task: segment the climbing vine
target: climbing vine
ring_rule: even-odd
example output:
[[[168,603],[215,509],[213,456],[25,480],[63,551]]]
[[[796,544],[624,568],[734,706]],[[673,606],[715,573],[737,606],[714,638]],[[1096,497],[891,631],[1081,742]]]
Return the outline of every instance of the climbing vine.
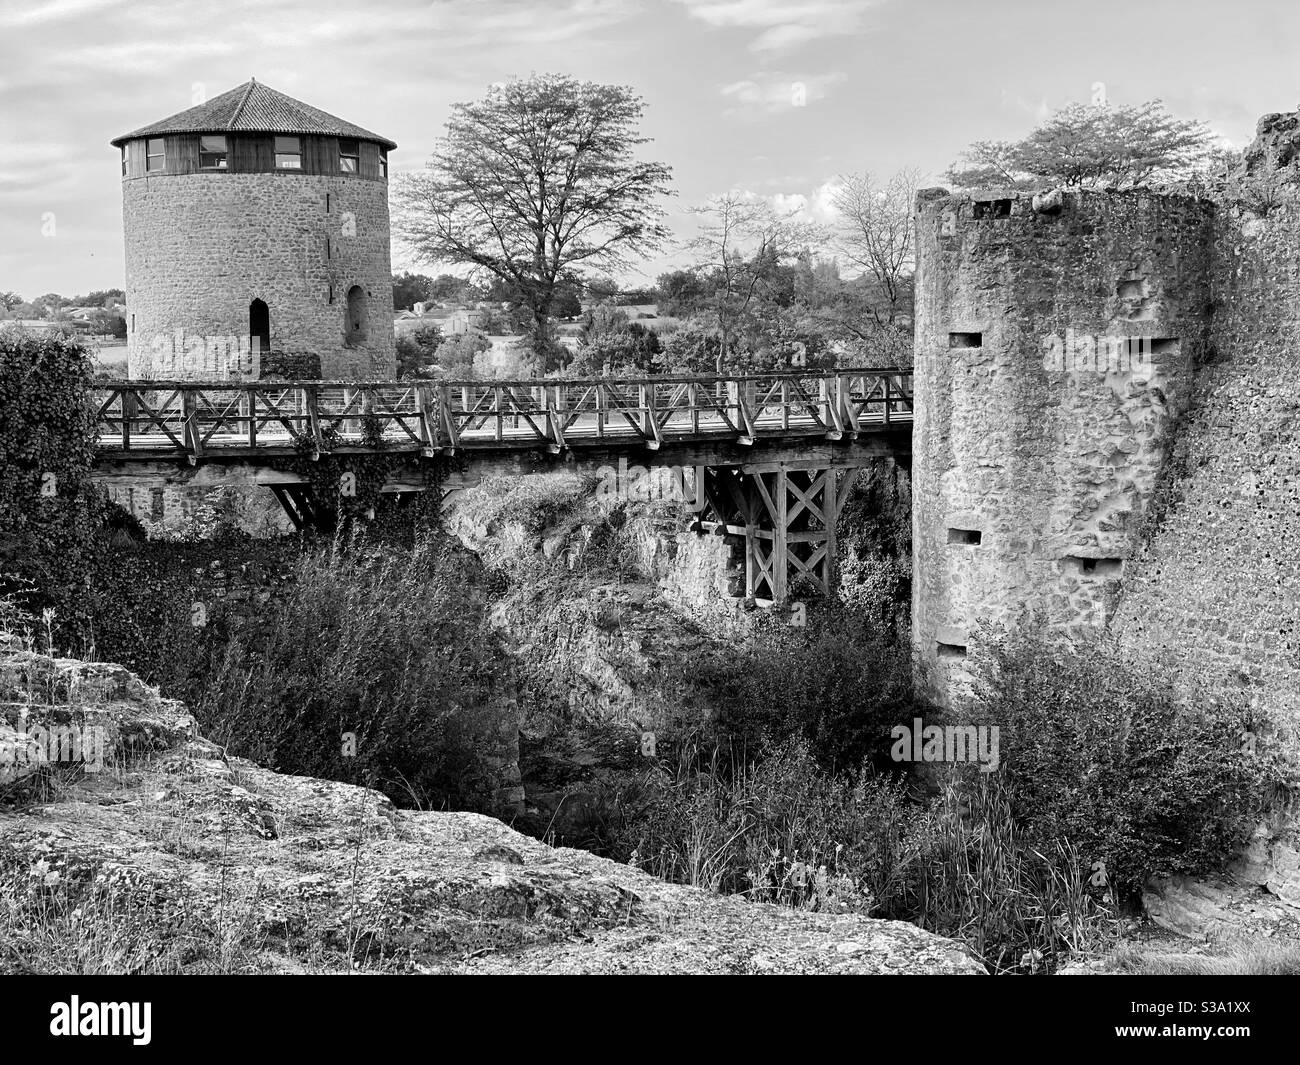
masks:
[[[77,339],[57,334],[34,334],[13,328],[0,330],[0,594],[11,593],[30,611],[53,608],[60,630],[82,630],[92,614],[90,576],[99,531],[111,507],[91,479],[95,454],[95,415],[86,398],[94,375],[89,354]]]
[[[293,459],[277,460],[275,467],[302,475],[307,481],[311,509],[321,531],[348,533],[362,520],[391,525],[396,502],[387,498],[382,489],[399,469],[410,461],[409,454],[386,450],[382,417],[368,412],[360,417],[362,450],[352,450],[346,440],[334,425],[323,425],[317,433],[303,433],[295,436],[294,447],[297,454]],[[412,517],[417,513],[425,524],[436,520],[441,494],[442,470],[439,462],[422,462],[421,466],[424,486]]]

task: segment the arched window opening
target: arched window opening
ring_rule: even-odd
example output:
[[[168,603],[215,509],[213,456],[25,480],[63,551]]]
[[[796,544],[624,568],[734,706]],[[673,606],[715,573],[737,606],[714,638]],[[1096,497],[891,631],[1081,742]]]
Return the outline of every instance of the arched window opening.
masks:
[[[361,286],[355,285],[348,289],[346,301],[345,341],[350,346],[366,341],[368,329],[368,308],[365,292]]]
[[[250,303],[249,314],[249,326],[250,348],[252,352],[264,354],[270,351],[270,333],[269,310],[267,304],[260,299],[255,299]]]

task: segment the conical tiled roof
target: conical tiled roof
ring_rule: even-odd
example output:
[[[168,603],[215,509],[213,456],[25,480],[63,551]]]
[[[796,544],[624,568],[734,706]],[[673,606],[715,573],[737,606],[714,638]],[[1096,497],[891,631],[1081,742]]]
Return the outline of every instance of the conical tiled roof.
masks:
[[[389,149],[397,148],[394,142],[281,93],[251,79],[247,83],[213,98],[204,103],[116,138],[110,143],[119,147],[125,142],[135,138],[176,133],[213,133],[246,132],[281,134],[314,134],[364,139],[375,142]]]

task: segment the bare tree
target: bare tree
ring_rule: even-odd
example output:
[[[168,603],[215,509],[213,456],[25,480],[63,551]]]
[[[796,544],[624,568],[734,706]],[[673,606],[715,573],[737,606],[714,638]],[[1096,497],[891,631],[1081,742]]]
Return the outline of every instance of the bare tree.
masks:
[[[548,369],[550,308],[558,286],[575,278],[580,270],[606,271],[624,266],[630,256],[652,253],[668,238],[658,197],[669,193],[670,168],[634,158],[635,149],[649,141],[637,132],[644,102],[628,88],[579,81],[567,76],[546,74],[495,85],[482,101],[457,104],[427,170],[402,175],[395,184],[399,234],[425,262],[468,265],[511,285],[532,314],[534,352],[541,369]]]
[[[768,201],[748,192],[731,191],[689,211],[703,220],[698,233],[686,246],[696,253],[693,270],[705,276],[713,291],[707,302],[717,322],[721,342],[716,362],[717,373],[722,374],[738,334],[740,322],[762,296],[765,284],[782,264],[797,256],[799,251],[822,238],[820,226],[797,220],[798,211],[777,212]]]
[[[920,172],[913,167],[899,171],[882,184],[869,172],[844,176],[832,202],[839,216],[838,247],[843,257],[874,281],[883,299],[883,307],[872,301],[870,312],[879,326],[894,327],[901,309],[910,297],[912,275],[915,268],[915,251],[913,213]]]

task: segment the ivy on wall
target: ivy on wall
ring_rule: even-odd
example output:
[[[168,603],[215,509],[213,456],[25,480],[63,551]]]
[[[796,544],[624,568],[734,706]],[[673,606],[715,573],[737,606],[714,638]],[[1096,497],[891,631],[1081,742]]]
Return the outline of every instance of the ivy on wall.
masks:
[[[95,448],[95,414],[86,401],[93,374],[90,356],[82,343],[73,337],[0,328],[0,594],[11,593],[32,613],[53,607],[59,632],[84,632],[93,612],[90,579],[92,563],[111,504],[91,480]]]

